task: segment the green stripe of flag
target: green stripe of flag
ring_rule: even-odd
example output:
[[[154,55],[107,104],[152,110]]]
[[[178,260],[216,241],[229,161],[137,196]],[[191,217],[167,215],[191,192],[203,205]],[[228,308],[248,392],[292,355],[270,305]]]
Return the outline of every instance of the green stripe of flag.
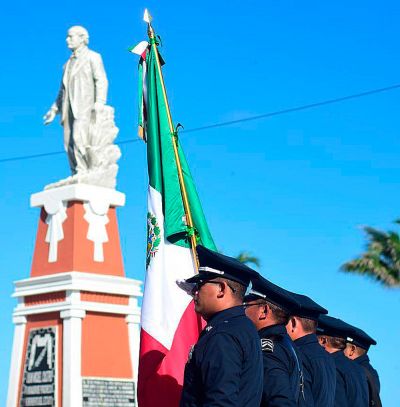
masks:
[[[185,213],[179,183],[177,167],[174,155],[172,136],[169,127],[166,106],[163,95],[161,81],[157,67],[156,57],[152,46],[147,55],[147,150],[149,181],[150,185],[162,194],[165,222],[164,227],[165,235],[170,242],[184,246],[189,246],[189,240],[187,234],[187,227],[185,223]],[[178,141],[178,149],[190,207],[194,225],[199,237],[199,243],[211,249],[217,250],[207,225],[198,195],[185,156]]]

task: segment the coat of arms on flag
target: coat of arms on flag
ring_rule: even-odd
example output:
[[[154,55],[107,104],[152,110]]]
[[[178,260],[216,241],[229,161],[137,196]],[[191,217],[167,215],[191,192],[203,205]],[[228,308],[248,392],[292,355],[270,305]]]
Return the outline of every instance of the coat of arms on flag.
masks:
[[[160,228],[157,222],[156,218],[152,213],[148,212],[147,217],[147,243],[146,266],[146,270],[150,263],[151,258],[155,256],[161,241]]]

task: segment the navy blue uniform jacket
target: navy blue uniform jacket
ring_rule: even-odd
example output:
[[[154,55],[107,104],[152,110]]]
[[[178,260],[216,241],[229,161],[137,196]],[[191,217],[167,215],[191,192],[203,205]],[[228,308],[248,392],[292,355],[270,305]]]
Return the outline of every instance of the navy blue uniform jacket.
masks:
[[[377,372],[372,366],[370,363],[370,360],[367,354],[365,354],[353,360],[355,361],[355,362],[369,370],[375,380],[374,381],[375,384],[379,394],[380,390],[380,383],[379,376]]]
[[[336,370],[334,361],[330,354],[319,344],[316,334],[309,334],[294,341],[299,352],[303,367],[304,377],[304,382],[305,402],[302,398],[300,405],[310,407],[314,406],[333,407],[335,399],[336,375]]]
[[[259,407],[262,393],[262,361],[260,341],[253,323],[246,316],[242,306],[237,306],[217,313],[212,317],[200,335],[199,340],[190,353],[185,369],[183,390],[180,405],[182,407],[217,407],[233,406],[238,407]]]
[[[264,377],[263,394],[261,406],[264,407],[290,407],[298,405],[299,392],[300,382],[301,381],[296,358],[293,353],[295,346],[288,335],[284,325],[274,325],[259,330],[259,335],[261,340],[264,370]],[[288,348],[291,344],[292,349]]]
[[[368,388],[366,376],[361,367],[355,362],[347,358],[342,351],[338,351],[331,354],[334,360],[336,368],[336,378],[335,407],[368,407]]]

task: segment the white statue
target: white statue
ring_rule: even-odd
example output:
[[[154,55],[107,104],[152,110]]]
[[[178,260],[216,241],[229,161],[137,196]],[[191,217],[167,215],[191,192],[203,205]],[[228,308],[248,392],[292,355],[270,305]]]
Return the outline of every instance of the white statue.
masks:
[[[44,124],[50,124],[58,113],[61,117],[61,123],[64,129],[64,146],[68,156],[72,176],[48,187],[53,187],[71,183],[82,182],[109,187],[115,187],[118,168],[116,162],[120,156],[120,149],[112,143],[119,130],[115,127],[113,109],[109,106],[105,105],[107,96],[108,82],[100,54],[88,49],[89,35],[85,28],[78,26],[74,26],[69,29],[66,40],[68,48],[72,51],[72,55],[65,65],[59,93],[56,100],[44,117]]]

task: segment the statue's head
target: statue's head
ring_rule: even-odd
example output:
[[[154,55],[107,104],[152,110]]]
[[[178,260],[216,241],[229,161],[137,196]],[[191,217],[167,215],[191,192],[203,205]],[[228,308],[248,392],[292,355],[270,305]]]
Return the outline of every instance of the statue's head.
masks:
[[[74,51],[83,45],[88,45],[89,41],[89,36],[88,32],[84,27],[80,26],[71,26],[73,27],[69,28],[66,40],[68,48],[73,51]]]

